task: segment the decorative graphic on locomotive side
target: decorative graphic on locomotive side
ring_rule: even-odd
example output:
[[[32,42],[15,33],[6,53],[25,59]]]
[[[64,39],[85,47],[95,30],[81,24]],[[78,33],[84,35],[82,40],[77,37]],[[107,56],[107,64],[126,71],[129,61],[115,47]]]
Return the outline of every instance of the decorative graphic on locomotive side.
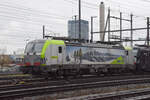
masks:
[[[119,63],[124,64],[121,62],[125,62],[123,61],[124,57],[124,50],[119,49],[115,49],[99,48],[83,47],[71,46],[67,46],[66,49],[66,60],[67,64],[77,64],[81,63],[84,64],[110,64],[114,62],[115,61],[116,63],[118,62]],[[117,62],[115,60],[117,59],[119,58],[119,60],[117,60]]]

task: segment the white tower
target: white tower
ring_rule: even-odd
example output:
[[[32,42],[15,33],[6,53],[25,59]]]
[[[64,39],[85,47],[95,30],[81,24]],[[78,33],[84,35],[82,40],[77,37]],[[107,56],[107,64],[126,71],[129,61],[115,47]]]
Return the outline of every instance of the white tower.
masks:
[[[100,14],[99,12],[100,16],[100,30],[99,28],[100,32],[102,32],[104,31],[105,23],[105,9],[104,2],[101,2],[100,7]],[[104,33],[100,33],[100,41],[104,41],[104,38],[105,34]]]

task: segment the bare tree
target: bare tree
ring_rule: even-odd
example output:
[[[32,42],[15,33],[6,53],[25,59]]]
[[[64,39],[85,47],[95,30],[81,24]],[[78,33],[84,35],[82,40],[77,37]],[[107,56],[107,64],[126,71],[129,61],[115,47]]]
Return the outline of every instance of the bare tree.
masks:
[[[0,51],[0,65],[2,69],[5,63],[5,54],[7,50],[6,48],[1,48]]]

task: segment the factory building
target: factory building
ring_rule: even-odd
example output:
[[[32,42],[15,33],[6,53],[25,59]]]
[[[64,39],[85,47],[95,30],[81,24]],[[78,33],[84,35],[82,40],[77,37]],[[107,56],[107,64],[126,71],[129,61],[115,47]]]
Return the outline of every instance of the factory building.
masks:
[[[79,21],[78,20],[74,21],[76,20],[69,20],[68,23],[68,36],[69,38],[73,38],[78,39],[79,37]],[[85,20],[81,20],[81,39],[89,40],[89,22]]]

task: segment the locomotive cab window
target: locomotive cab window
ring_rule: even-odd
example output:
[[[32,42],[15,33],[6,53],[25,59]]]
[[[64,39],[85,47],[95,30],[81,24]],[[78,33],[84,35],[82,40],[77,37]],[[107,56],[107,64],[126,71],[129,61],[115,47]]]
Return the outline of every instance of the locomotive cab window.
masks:
[[[61,53],[62,53],[62,47],[58,47],[58,52]]]

